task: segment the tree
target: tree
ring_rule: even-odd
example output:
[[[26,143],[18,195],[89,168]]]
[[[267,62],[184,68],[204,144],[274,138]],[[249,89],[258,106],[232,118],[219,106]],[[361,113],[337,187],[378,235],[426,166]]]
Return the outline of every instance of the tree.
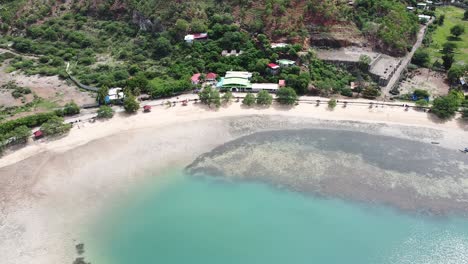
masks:
[[[461,77],[464,75],[465,71],[465,69],[463,65],[460,65],[456,64],[451,67],[447,74],[448,80],[452,83],[454,83],[458,81],[460,77]]]
[[[413,95],[419,99],[421,99],[428,98],[430,95],[428,91],[420,89],[416,89],[413,91]]]
[[[445,54],[442,56],[443,64],[443,65],[446,70],[450,69],[454,61],[454,54]]]
[[[219,91],[216,89],[211,89],[210,98],[210,106],[213,105],[217,108],[219,108],[221,105],[221,99]]]
[[[450,54],[454,52],[454,51],[457,47],[456,43],[452,42],[447,42],[443,44],[442,54]]]
[[[366,69],[367,71],[372,60],[369,56],[365,55],[361,55],[359,58],[359,67],[360,69],[365,71]]]
[[[105,119],[112,118],[114,114],[114,110],[109,106],[106,106],[104,105],[100,107],[97,112],[97,117],[101,119]]]
[[[445,19],[445,15],[441,14],[443,15],[440,15],[438,20],[437,21],[438,25],[442,26],[444,23]]]
[[[41,131],[47,136],[61,135],[66,133],[69,132],[72,126],[73,125],[64,123],[64,119],[60,117],[56,116],[51,118],[41,126]]]
[[[9,133],[8,137],[11,138],[13,137],[15,139],[14,142],[16,144],[22,144],[26,143],[31,134],[31,131],[27,126],[23,125],[22,126],[16,127],[13,131]]]
[[[75,115],[80,113],[80,108],[74,101],[68,102],[70,103],[65,104],[63,111],[64,115],[68,116]]]
[[[465,30],[464,26],[460,24],[458,24],[454,26],[450,29],[451,34],[456,38],[460,38],[458,37],[463,34]]]
[[[430,61],[430,57],[429,53],[425,50],[419,48],[419,49],[416,50],[412,59],[412,63],[419,66],[425,67]]]
[[[279,89],[277,93],[277,99],[280,104],[290,105],[294,105],[297,102],[298,98],[297,94],[296,94],[295,90],[289,87],[285,87],[280,89]]]
[[[171,52],[172,48],[172,46],[170,42],[167,38],[163,37],[160,37],[156,40],[155,45],[155,52],[154,52],[157,58],[161,58],[167,56]]]
[[[462,19],[467,20],[468,20],[468,9],[466,10],[465,10],[464,14],[464,18]]]
[[[380,92],[377,88],[370,86],[363,89],[362,94],[363,97],[366,98],[370,99],[374,99],[379,96],[380,96]]]
[[[228,104],[232,101],[233,97],[232,93],[231,91],[227,91],[227,93],[226,91],[222,97],[222,101],[224,104]]]
[[[109,93],[109,88],[107,86],[103,86],[98,90],[96,99],[99,104],[101,105],[106,104],[106,97],[107,97]]]
[[[258,105],[269,106],[272,104],[273,97],[267,91],[263,90],[257,94],[257,96],[256,101]]]
[[[328,108],[332,110],[337,106],[337,101],[334,99],[330,99],[328,102]]]
[[[449,94],[449,95],[441,97],[436,98],[433,102],[432,108],[431,109],[431,113],[435,114],[438,117],[442,119],[447,119],[454,116],[459,107],[461,103],[460,99],[456,94],[452,93]]]
[[[127,113],[134,113],[138,110],[140,106],[135,97],[131,94],[127,96],[126,96],[124,100],[124,108]]]
[[[244,98],[242,102],[245,105],[250,107],[250,106],[254,105],[256,100],[254,95],[250,93],[248,93]]]
[[[201,103],[208,105],[210,108],[213,104],[214,105],[218,108],[221,104],[221,98],[218,90],[214,89],[210,87],[205,87],[199,94],[199,98]]]

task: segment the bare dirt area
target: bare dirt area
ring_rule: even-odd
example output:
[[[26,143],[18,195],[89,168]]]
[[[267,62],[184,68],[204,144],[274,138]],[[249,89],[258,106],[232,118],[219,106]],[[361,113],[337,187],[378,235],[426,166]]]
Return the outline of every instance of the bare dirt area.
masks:
[[[432,97],[442,96],[448,94],[449,90],[449,85],[446,83],[444,74],[439,72],[434,71],[425,68],[421,68],[414,71],[408,73],[407,77],[400,82],[399,89],[401,94],[412,93],[416,89],[422,89],[428,91]]]
[[[37,75],[31,76],[27,76],[20,72],[16,71],[8,74],[5,70],[9,62],[5,62],[0,68],[0,86],[12,81],[16,82],[19,86],[31,88],[32,93],[59,106],[61,106],[73,100],[79,105],[91,103],[95,102],[94,95],[87,92],[80,91],[77,87],[70,84],[56,76],[41,76]],[[7,107],[21,106],[23,103],[18,99],[14,99],[11,95],[11,91],[5,90],[0,90],[0,105]],[[24,103],[31,102],[34,96],[26,96],[26,100]]]

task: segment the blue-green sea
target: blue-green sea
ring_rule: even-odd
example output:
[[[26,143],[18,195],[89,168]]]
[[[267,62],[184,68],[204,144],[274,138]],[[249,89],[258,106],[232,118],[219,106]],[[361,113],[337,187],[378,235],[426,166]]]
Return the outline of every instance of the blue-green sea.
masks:
[[[229,181],[220,178],[187,176],[180,173],[171,173],[166,177],[154,181],[125,197],[104,215],[92,229],[89,241],[84,241],[86,246],[86,259],[92,263],[106,264],[175,263],[225,264],[236,263],[251,264],[302,263],[347,263],[366,264],[375,263],[410,264],[450,263],[459,264],[468,263],[468,220],[463,218],[426,216],[399,211],[388,207],[313,196],[276,188],[264,183]]]

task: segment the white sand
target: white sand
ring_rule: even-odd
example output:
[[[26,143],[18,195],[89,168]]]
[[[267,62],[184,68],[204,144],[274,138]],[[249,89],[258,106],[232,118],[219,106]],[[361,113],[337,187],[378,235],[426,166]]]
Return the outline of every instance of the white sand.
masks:
[[[415,130],[407,129],[403,132],[395,126],[386,126],[386,134],[394,134],[409,133],[411,138],[430,140],[432,133],[445,146],[453,148],[468,145],[466,129],[456,120],[443,123],[436,123],[430,120],[427,114],[411,110],[407,112],[401,107],[390,107],[369,109],[368,105],[349,105],[346,109],[339,106],[333,111],[329,111],[325,105],[303,104],[288,110],[277,105],[267,109],[246,109],[239,103],[233,103],[229,106],[214,111],[199,105],[167,107],[154,107],[151,113],[140,113],[130,116],[120,113],[111,120],[93,123],[84,122],[73,128],[68,136],[52,141],[40,140],[0,158],[0,255],[2,264],[32,264],[71,263],[76,255],[74,251],[75,244],[81,242],[87,227],[104,208],[111,206],[119,206],[114,197],[125,198],[135,187],[159,170],[174,166],[185,166],[199,155],[237,137],[224,117],[257,116],[245,122],[275,122],[274,116],[285,116],[294,124],[302,119],[317,119],[359,121],[367,122],[371,125],[356,124],[347,122],[342,126],[354,126],[362,129],[371,129],[375,123],[410,125]],[[249,124],[240,122],[233,125],[249,129]],[[286,121],[280,128],[291,125]]]
[[[419,127],[424,127],[453,132],[462,136],[468,134],[468,125],[456,119],[444,122],[437,121],[430,114],[414,110],[405,111],[403,107],[391,106],[372,108],[365,104],[359,105],[349,104],[345,109],[339,104],[332,112],[323,103],[318,108],[315,103],[307,104],[301,104],[290,109],[277,105],[266,109],[256,108],[246,108],[240,103],[233,102],[230,106],[221,108],[217,110],[208,108],[199,104],[190,104],[184,107],[180,104],[175,107],[158,106],[153,108],[152,113],[144,113],[140,112],[134,115],[117,114],[114,118],[108,121],[89,123],[83,123],[73,128],[68,136],[58,140],[49,142],[41,141],[30,144],[26,147],[0,158],[0,167],[12,164],[45,151],[62,152],[87,143],[96,139],[131,130],[145,128],[160,128],[172,124],[181,124],[192,121],[238,116],[255,115],[273,115],[307,117],[328,120],[340,120],[376,123],[396,124]],[[466,141],[454,142],[448,147],[461,148]],[[311,100],[318,99],[314,97],[302,97]],[[179,99],[197,97],[189,95]],[[463,136],[458,140],[464,140]],[[152,101],[156,104],[161,102]],[[364,99],[359,102],[366,102]]]

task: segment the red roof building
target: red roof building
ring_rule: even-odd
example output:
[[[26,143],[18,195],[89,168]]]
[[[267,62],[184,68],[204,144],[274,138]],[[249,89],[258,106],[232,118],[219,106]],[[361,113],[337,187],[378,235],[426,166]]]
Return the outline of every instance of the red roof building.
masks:
[[[196,33],[198,34],[193,34],[193,37],[195,40],[206,39],[208,38],[208,34],[206,33]]]
[[[195,84],[199,84],[200,80],[200,78],[201,74],[199,73],[194,74],[191,78],[191,80],[192,84],[197,85]]]
[[[286,85],[285,80],[279,80],[278,85],[279,83],[279,87],[285,87]]]
[[[271,69],[275,70],[280,68],[280,66],[274,63],[269,63],[267,66]]]
[[[215,81],[217,77],[217,74],[211,72],[207,74],[206,75],[206,80],[209,81]]]

